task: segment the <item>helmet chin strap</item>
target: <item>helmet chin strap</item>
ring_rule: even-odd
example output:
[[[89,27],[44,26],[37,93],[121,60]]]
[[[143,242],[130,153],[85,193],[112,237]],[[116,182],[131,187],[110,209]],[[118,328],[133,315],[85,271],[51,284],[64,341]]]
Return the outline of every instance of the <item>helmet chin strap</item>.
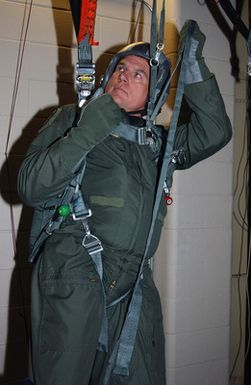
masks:
[[[142,118],[143,117],[147,115],[147,108],[145,107],[144,109],[132,111],[127,111],[126,114],[130,116],[138,116]]]

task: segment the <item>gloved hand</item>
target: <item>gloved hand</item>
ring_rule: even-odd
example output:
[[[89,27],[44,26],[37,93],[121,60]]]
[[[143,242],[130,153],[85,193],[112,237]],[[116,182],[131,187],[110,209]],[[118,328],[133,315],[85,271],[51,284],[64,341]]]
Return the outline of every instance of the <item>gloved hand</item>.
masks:
[[[88,103],[83,106],[81,110],[80,115],[74,125],[60,143],[60,153],[64,154],[65,163],[68,169],[75,173],[84,158],[91,150],[95,146],[104,140],[120,122],[124,120],[124,111],[115,103],[110,95],[106,94],[102,94],[89,100]]]
[[[94,95],[87,104],[83,106],[78,124],[79,127],[83,126],[87,126],[91,127],[91,130],[95,132],[96,131],[111,132],[113,128],[117,126],[124,118],[124,113],[119,106],[115,103],[110,95],[106,94],[95,93]]]
[[[202,53],[203,47],[206,39],[205,35],[201,32],[199,27],[197,23],[193,20],[187,20],[182,28],[180,33],[179,54],[181,54],[187,43],[187,50],[186,48],[187,55],[184,55],[183,58],[186,69],[185,76],[185,83],[190,84],[198,82],[209,79],[211,77],[211,73],[205,63]]]

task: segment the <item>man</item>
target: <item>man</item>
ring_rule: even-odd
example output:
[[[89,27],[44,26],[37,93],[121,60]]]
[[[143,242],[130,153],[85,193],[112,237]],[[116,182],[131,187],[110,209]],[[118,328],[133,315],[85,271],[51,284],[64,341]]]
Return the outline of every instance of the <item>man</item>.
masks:
[[[71,105],[60,108],[47,123],[32,144],[20,169],[18,187],[23,200],[35,208],[32,236],[36,236],[46,226],[47,232],[52,233],[37,250],[32,283],[32,305],[31,368],[30,377],[35,385],[142,385],[165,385],[164,337],[159,296],[152,279],[149,267],[146,262],[141,281],[143,299],[128,375],[121,375],[114,368],[114,356],[116,362],[116,348],[127,313],[150,227],[158,174],[158,160],[161,149],[160,128],[155,126],[152,131],[147,133],[150,141],[141,144],[130,135],[145,126],[146,121],[149,87],[149,45],[145,43],[136,43],[125,48],[115,56],[109,66],[102,83],[105,93],[91,100],[81,112],[76,124],[75,110]],[[187,168],[213,154],[225,145],[231,138],[231,126],[215,79],[206,66],[201,55],[204,37],[197,26],[190,40],[190,54],[187,63],[186,84],[184,96],[191,111],[190,121],[178,126],[173,149],[182,149],[183,157],[177,168]],[[80,185],[80,193],[76,190],[78,204],[82,198],[93,213],[86,221],[77,220],[79,207],[75,210],[75,201],[71,199],[70,212],[62,213],[63,204],[53,214],[53,218],[47,215],[75,178],[83,168],[85,160],[85,168]],[[157,247],[166,210],[163,196],[147,257],[152,257]],[[169,61],[161,54],[156,86],[156,103],[169,76]],[[103,251],[96,254],[87,245],[90,233],[101,242]],[[47,231],[57,222],[61,222],[54,231]],[[108,336],[107,347],[102,345]]]

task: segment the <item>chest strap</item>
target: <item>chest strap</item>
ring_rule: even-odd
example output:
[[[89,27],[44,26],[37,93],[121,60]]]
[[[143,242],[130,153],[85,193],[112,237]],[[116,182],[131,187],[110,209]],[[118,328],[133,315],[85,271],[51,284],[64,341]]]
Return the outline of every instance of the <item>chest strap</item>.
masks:
[[[112,134],[116,135],[125,139],[139,144],[140,145],[149,145],[153,152],[159,151],[160,147],[160,140],[161,136],[160,129],[159,127],[155,126],[155,131],[151,130],[152,131],[148,130],[146,126],[142,127],[139,127],[128,124],[122,122],[113,130]]]
[[[146,127],[137,127],[121,122],[113,131],[112,133],[130,141],[138,143],[140,145],[146,145],[148,144]]]

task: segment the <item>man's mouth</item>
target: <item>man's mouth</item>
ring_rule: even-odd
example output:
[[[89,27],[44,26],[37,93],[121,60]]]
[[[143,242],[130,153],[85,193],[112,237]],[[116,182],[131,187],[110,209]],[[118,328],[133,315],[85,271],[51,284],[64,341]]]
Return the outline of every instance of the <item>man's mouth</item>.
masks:
[[[114,91],[120,91],[126,95],[127,97],[128,95],[128,93],[124,88],[120,87],[116,87],[115,86]]]

